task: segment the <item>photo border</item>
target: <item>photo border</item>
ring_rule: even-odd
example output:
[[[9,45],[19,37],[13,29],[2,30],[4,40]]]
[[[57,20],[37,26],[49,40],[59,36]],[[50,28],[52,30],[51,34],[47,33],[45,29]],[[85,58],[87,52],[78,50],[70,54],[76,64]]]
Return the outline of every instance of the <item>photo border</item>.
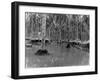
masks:
[[[96,74],[98,73],[97,66],[98,68],[97,56],[98,58],[97,53],[98,50],[97,45],[98,45],[97,40],[98,40],[97,37],[98,37],[97,34],[97,29],[98,31],[97,26],[98,22],[97,19],[98,11],[96,6],[89,6],[73,5],[55,4],[43,3],[39,3],[23,2],[12,2],[11,11],[11,16],[12,14],[11,19],[12,20],[11,23],[12,26],[11,31],[11,48],[12,46],[11,50],[12,54],[11,52],[11,77],[14,79],[18,79],[33,78],[37,78],[48,77],[52,77],[65,76],[80,75]],[[80,9],[94,10],[95,12],[95,71],[83,72],[67,73],[51,74],[35,75],[31,75],[19,76],[19,7],[20,5],[29,6],[34,6],[49,7],[64,8]]]

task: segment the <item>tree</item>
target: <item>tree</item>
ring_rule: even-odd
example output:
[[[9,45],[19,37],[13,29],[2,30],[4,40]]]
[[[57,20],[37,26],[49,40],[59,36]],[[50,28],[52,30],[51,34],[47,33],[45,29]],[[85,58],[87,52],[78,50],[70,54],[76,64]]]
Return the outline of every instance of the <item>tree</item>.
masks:
[[[42,32],[41,31],[42,35],[42,49],[46,48],[45,47],[45,43],[46,31],[46,14],[42,14],[42,24],[41,28]]]

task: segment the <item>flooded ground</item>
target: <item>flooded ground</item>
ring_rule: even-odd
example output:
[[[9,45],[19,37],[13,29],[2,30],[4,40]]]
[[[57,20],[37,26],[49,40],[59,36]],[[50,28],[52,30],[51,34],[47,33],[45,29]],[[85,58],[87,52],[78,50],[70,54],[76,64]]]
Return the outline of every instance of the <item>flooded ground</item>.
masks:
[[[55,44],[49,44],[51,45],[47,45],[46,47],[47,51],[48,49],[49,55],[35,55],[36,52],[38,52],[36,51],[40,49],[40,46],[33,45],[32,47],[25,47],[25,67],[28,68],[43,67],[51,67],[66,66],[71,66],[84,65],[88,65],[89,63],[89,53],[85,51],[83,51],[80,49],[78,49],[74,47],[67,48],[64,46],[65,44],[61,46],[62,45],[58,46],[60,45],[56,46]]]

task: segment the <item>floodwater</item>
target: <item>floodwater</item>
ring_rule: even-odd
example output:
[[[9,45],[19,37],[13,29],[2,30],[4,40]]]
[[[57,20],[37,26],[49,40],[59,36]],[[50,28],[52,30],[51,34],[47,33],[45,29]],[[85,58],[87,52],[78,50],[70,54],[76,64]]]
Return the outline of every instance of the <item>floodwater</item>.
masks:
[[[51,67],[66,66],[75,66],[84,65],[88,65],[89,63],[89,53],[85,51],[83,51],[80,49],[74,48],[76,47],[67,48],[63,45],[64,46],[56,46],[55,44],[51,44],[51,45],[46,46],[47,51],[48,49],[49,55],[37,55],[34,53],[38,52],[36,51],[40,49],[40,46],[33,45],[33,47],[25,47],[25,68],[31,68],[46,67]]]

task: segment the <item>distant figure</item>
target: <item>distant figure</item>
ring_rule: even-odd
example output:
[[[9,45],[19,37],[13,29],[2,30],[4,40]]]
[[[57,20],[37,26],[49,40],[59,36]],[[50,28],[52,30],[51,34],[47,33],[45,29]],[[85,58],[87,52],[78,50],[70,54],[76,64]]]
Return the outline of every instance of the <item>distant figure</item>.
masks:
[[[66,47],[66,48],[70,48],[71,46],[69,42]]]

